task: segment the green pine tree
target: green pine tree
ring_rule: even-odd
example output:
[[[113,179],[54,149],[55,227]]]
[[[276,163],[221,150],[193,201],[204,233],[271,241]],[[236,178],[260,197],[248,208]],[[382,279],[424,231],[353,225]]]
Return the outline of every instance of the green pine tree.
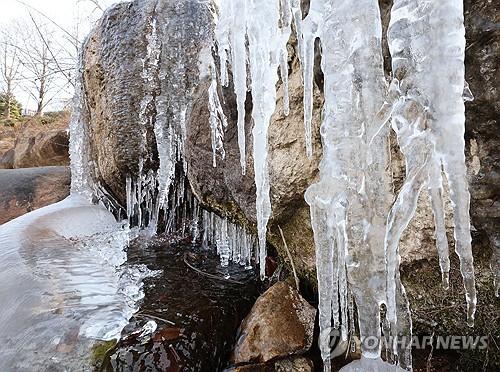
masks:
[[[0,94],[0,117],[4,118],[8,118],[8,114],[10,114],[10,119],[18,119],[21,117],[22,113],[22,106],[12,95],[9,101],[7,94],[1,93]],[[8,112],[7,107],[7,102],[8,102],[10,101],[10,113]]]

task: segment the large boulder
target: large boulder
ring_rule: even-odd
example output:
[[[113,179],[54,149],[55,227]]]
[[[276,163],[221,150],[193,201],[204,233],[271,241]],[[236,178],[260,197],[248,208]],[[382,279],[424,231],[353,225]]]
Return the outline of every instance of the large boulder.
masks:
[[[170,0],[135,1],[119,4],[108,10],[89,37],[84,49],[83,60],[83,83],[90,124],[88,128],[89,151],[96,179],[118,200],[125,204],[125,177],[138,178],[141,163],[144,171],[159,169],[158,151],[154,130],[155,122],[162,120],[165,133],[169,122],[177,120],[180,113],[172,111],[184,94],[186,100],[199,81],[201,55],[210,49],[213,29],[213,8],[210,2],[191,0],[181,2]],[[169,144],[162,143],[163,150]],[[154,51],[156,42],[159,49]]]
[[[37,168],[11,169],[0,170],[0,224],[5,223],[15,218],[39,208],[61,201],[69,195],[71,177],[70,172],[68,167],[41,167]]]

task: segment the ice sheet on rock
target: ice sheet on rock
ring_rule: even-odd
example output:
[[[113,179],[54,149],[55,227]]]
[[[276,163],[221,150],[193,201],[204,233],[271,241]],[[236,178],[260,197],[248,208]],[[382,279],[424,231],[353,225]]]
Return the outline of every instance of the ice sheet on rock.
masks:
[[[399,96],[394,103],[393,118],[393,127],[397,134],[400,147],[405,157],[407,166],[407,177],[389,218],[386,242],[388,258],[388,283],[392,282],[398,266],[397,246],[401,235],[413,216],[419,191],[425,184],[429,188],[436,225],[436,235],[444,286],[448,285],[449,260],[447,242],[444,229],[444,216],[441,169],[443,169],[448,182],[453,209],[455,249],[460,259],[460,265],[465,287],[467,304],[467,323],[473,325],[476,302],[476,295],[471,244],[469,208],[470,198],[466,176],[464,135],[465,131],[464,99],[468,96],[464,75],[465,41],[463,19],[463,2],[459,0],[432,1],[396,0],[393,5],[388,34],[389,45],[392,57],[394,79],[399,88]],[[393,286],[388,286],[388,314],[391,320],[395,320],[395,292]]]
[[[223,139],[224,141],[224,132],[227,125],[227,120],[220,101],[217,86],[218,88],[216,73],[215,63],[211,63],[209,67],[210,71],[211,81],[208,92],[208,104],[210,116],[209,117],[211,132],[213,159],[213,167],[217,167],[217,153],[219,153],[223,161],[225,158],[225,153]]]
[[[320,181],[308,188],[305,197],[311,208],[318,268],[318,279],[321,339],[320,346],[325,372],[330,370],[330,350],[328,332],[333,322],[334,327],[341,327],[343,338],[349,332],[346,313],[349,313],[349,292],[346,287],[348,281],[358,312],[358,321],[362,343],[363,356],[375,358],[380,356],[380,346],[377,342],[369,349],[363,341],[369,337],[379,340],[381,336],[379,306],[385,299],[385,269],[384,238],[386,217],[390,207],[392,191],[389,173],[388,129],[383,127],[376,139],[372,140],[379,127],[376,116],[383,104],[384,78],[381,49],[382,32],[378,2],[374,0],[359,1],[354,8],[351,1],[312,0],[308,16],[302,21],[305,101],[306,140],[310,142],[308,116],[312,109],[312,76],[315,40],[319,38],[321,44],[325,99],[321,129],[323,156],[320,166]]]
[[[91,175],[92,169],[90,158],[86,122],[88,116],[87,113],[86,99],[83,84],[83,51],[79,57],[75,90],[75,94],[73,100],[73,106],[69,127],[70,140],[69,149],[71,164],[71,192],[83,195],[89,200],[92,198],[93,180]]]
[[[63,366],[87,355],[93,339],[108,340],[118,338],[122,329],[136,310],[138,302],[143,296],[142,279],[154,274],[144,266],[132,266],[125,264],[126,258],[125,248],[129,240],[128,230],[114,220],[114,216],[103,207],[90,204],[84,197],[74,195],[61,202],[38,210],[0,226],[0,241],[2,248],[0,278],[2,285],[0,289],[0,320],[2,324],[0,331],[0,369],[5,370],[45,370],[60,353],[61,348],[73,347],[72,357],[68,356],[60,365]]]

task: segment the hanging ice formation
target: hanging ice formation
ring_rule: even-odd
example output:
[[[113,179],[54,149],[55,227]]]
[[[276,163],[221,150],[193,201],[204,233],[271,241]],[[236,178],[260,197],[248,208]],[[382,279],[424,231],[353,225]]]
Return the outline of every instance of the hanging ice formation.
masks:
[[[473,326],[476,301],[476,295],[471,244],[469,209],[470,199],[466,176],[465,153],[465,109],[463,99],[465,83],[464,77],[465,33],[463,22],[463,2],[459,0],[429,1],[423,3],[407,0],[400,0],[394,2],[388,35],[393,64],[394,82],[399,94],[393,108],[393,127],[397,134],[400,147],[406,159],[407,175],[405,183],[391,212],[388,222],[386,241],[389,283],[398,266],[397,245],[401,234],[414,213],[419,192],[425,184],[429,188],[436,225],[437,242],[444,285],[448,287],[449,266],[448,247],[444,222],[442,170],[446,173],[453,209],[455,247],[464,281],[467,304],[467,323]],[[390,320],[394,320],[394,293],[393,288],[388,288],[388,313]]]
[[[83,74],[83,57],[80,58],[79,76],[74,105],[74,112],[70,126],[71,142],[72,192],[83,195],[89,200],[98,201],[109,209],[118,219],[127,218],[129,227],[136,227],[149,234],[155,234],[160,223],[166,233],[192,234],[193,242],[200,242],[205,246],[216,246],[224,265],[231,261],[249,267],[254,261],[255,238],[243,228],[213,213],[204,211],[191,192],[186,176],[187,164],[184,158],[184,145],[186,138],[186,116],[191,104],[191,94],[197,82],[186,79],[186,71],[195,67],[200,70],[200,80],[208,76],[211,80],[208,106],[215,109],[210,112],[210,122],[215,137],[214,150],[223,152],[222,142],[226,121],[217,91],[215,63],[205,48],[201,52],[197,49],[185,49],[186,38],[181,33],[203,37],[210,32],[210,22],[200,26],[192,22],[168,23],[162,18],[168,10],[157,8],[173,6],[178,13],[188,17],[190,13],[182,9],[190,4],[158,2],[146,25],[146,52],[142,60],[143,97],[140,103],[137,126],[141,128],[140,145],[140,155],[137,166],[137,177],[127,176],[125,180],[126,208],[122,207],[97,181],[98,177],[92,164],[87,124],[88,112],[86,97],[82,84]],[[149,169],[153,159],[147,136],[148,127],[152,127],[158,153],[159,165],[157,170]],[[186,23],[195,30],[186,30]],[[175,28],[182,24],[181,31]]]
[[[253,106],[252,115],[254,125],[253,132],[253,151],[256,193],[257,224],[259,243],[259,257],[261,278],[265,276],[266,241],[267,225],[271,213],[270,190],[267,153],[268,145],[268,129],[271,117],[276,107],[276,84],[278,80],[278,67],[280,67],[282,81],[286,82],[288,78],[288,55],[286,47],[291,31],[291,5],[289,0],[219,0],[219,19],[216,31],[217,44],[220,61],[221,79],[223,85],[227,85],[228,81],[227,63],[231,54],[232,70],[238,109],[238,131],[242,169],[245,173],[245,125],[246,71],[246,62],[248,57],[251,81]],[[286,98],[284,112],[288,112]],[[244,16],[251,13],[251,17]]]
[[[213,158],[213,167],[216,167],[217,163],[216,160],[218,151],[220,154],[223,161],[225,158],[225,152],[223,144],[224,135],[224,131],[227,126],[227,120],[222,108],[218,92],[217,75],[215,64],[212,59],[209,65],[210,86],[208,91],[209,107],[210,114],[209,119],[211,131]]]
[[[246,232],[244,228],[230,222],[225,218],[220,217],[214,213],[204,210],[202,213],[202,241],[204,246],[208,246],[211,243],[216,243],[218,254],[220,255],[223,266],[227,266],[229,261],[237,263],[251,268],[253,254],[256,244],[256,240],[254,236]]]
[[[257,210],[261,264],[265,255],[265,231],[271,208],[269,200],[269,176],[267,172],[267,131],[270,117],[275,108],[275,87],[279,65],[286,88],[286,43],[289,37],[291,18],[295,18],[299,55],[302,65],[304,81],[304,118],[307,155],[312,155],[312,129],[314,48],[318,38],[321,44],[325,99],[321,131],[323,150],[319,181],[308,189],[305,196],[310,206],[315,240],[318,278],[320,325],[320,347],[326,371],[330,370],[330,328],[340,328],[342,340],[355,329],[348,299],[351,292],[356,306],[362,346],[364,368],[389,368],[380,365],[381,336],[379,306],[386,303],[390,335],[402,332],[411,333],[411,320],[405,293],[400,281],[398,246],[401,235],[413,217],[419,192],[424,186],[428,188],[435,218],[437,244],[444,285],[448,286],[449,262],[445,223],[442,170],[446,174],[453,206],[456,250],[460,260],[468,308],[468,324],[473,322],[476,301],[469,220],[469,196],[465,174],[464,137],[464,46],[463,6],[460,0],[429,1],[396,0],[393,7],[389,35],[394,77],[387,94],[385,87],[381,50],[382,31],[378,0],[361,0],[354,8],[349,0],[311,0],[308,15],[302,20],[299,0],[220,0],[220,17],[216,32],[223,86],[228,84],[227,62],[231,62],[241,129],[246,91],[246,58],[248,54],[252,86],[254,133],[254,162],[257,190]],[[387,122],[391,122],[406,160],[407,177],[404,185],[391,209],[392,193]],[[392,350],[392,360],[405,369],[411,368],[410,344],[400,344]],[[369,339],[379,340],[369,347],[362,341]]]
[[[319,311],[321,333],[320,348],[326,371],[330,370],[330,328],[341,328],[341,338],[346,341],[348,330],[342,317],[346,315],[346,294],[348,290],[352,291],[357,309],[363,356],[376,359],[380,353],[379,341],[381,336],[379,306],[385,299],[385,273],[384,248],[385,220],[389,210],[392,195],[390,178],[387,172],[389,165],[388,130],[383,128],[372,144],[371,140],[379,128],[376,116],[383,103],[384,87],[384,75],[381,48],[382,31],[378,4],[377,0],[363,0],[354,7],[350,1],[313,1],[302,25],[304,44],[305,98],[306,104],[305,121],[310,121],[312,105],[308,100],[311,96],[313,63],[314,41],[318,37],[321,44],[325,99],[321,129],[323,156],[320,166],[320,180],[308,189],[305,196],[310,206],[316,247],[316,258],[318,273]],[[375,344],[366,345],[365,339],[377,340]]]

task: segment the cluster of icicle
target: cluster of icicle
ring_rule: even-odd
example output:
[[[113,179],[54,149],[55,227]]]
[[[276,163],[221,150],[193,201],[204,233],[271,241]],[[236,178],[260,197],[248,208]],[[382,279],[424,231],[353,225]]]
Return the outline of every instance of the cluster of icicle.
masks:
[[[191,235],[193,244],[200,242],[205,249],[215,245],[223,267],[227,266],[231,262],[247,267],[251,267],[253,261],[256,242],[255,236],[247,232],[245,228],[230,222],[226,217],[220,217],[215,213],[202,209],[197,199],[192,193],[186,179],[182,175],[177,182],[173,183],[168,197],[168,201],[162,221],[164,228],[165,234],[177,234],[181,236]],[[154,232],[151,228],[150,221],[155,212],[154,204],[158,188],[158,183],[156,173],[151,171],[148,175],[135,181],[127,176],[126,183],[127,205],[127,216],[129,226],[135,226],[145,231]]]
[[[415,212],[420,191],[425,187],[429,190],[435,219],[437,244],[444,285],[448,288],[450,264],[444,219],[443,171],[449,186],[454,218],[455,250],[459,257],[466,292],[468,325],[473,325],[476,302],[469,215],[469,195],[466,177],[464,131],[464,62],[465,44],[462,0],[427,1],[417,0],[394,0],[388,33],[393,74],[390,84],[385,81],[381,46],[382,28],[378,0],[311,0],[308,14],[303,18],[299,0],[219,0],[219,18],[216,30],[216,46],[220,60],[221,84],[227,87],[229,79],[228,63],[231,67],[238,111],[238,131],[243,174],[245,170],[245,97],[251,80],[253,131],[253,152],[257,200],[256,204],[261,268],[263,277],[267,226],[271,212],[267,136],[271,116],[275,110],[278,69],[286,92],[288,71],[286,46],[289,39],[293,20],[303,72],[306,153],[312,155],[311,127],[313,100],[313,76],[315,44],[319,38],[322,53],[321,66],[324,76],[324,102],[321,130],[323,149],[319,181],[307,190],[305,197],[310,207],[315,240],[319,295],[320,345],[325,371],[330,371],[330,328],[340,328],[343,341],[355,327],[348,327],[348,298],[351,292],[355,302],[364,358],[379,360],[382,342],[368,348],[363,341],[370,338],[381,339],[380,305],[387,304],[384,336],[393,336],[392,360],[404,369],[411,369],[411,346],[397,341],[398,334],[411,332],[411,319],[404,289],[399,278],[399,241]],[[400,149],[406,159],[406,179],[394,202],[390,173],[389,134],[391,124],[397,136]],[[285,96],[284,114],[288,113],[288,100]]]
[[[202,238],[203,246],[208,247],[211,243],[216,244],[217,252],[221,259],[222,266],[227,266],[230,261],[250,268],[252,264],[253,253],[256,245],[256,239],[254,235],[248,233],[245,229],[238,225],[232,223],[226,218],[221,218],[215,213],[204,210],[202,214]]]
[[[142,60],[142,73],[144,96],[140,102],[139,127],[143,129],[141,136],[141,147],[142,155],[138,164],[138,173],[136,177],[127,176],[125,181],[126,203],[126,210],[99,183],[93,169],[87,132],[88,109],[84,90],[80,78],[77,85],[72,120],[70,125],[71,143],[72,193],[82,194],[90,201],[99,201],[119,219],[126,218],[128,227],[151,235],[155,235],[161,223],[166,234],[192,235],[194,243],[201,240],[204,246],[216,246],[225,267],[230,261],[246,266],[251,266],[254,258],[255,237],[242,228],[211,212],[204,211],[196,198],[191,192],[186,176],[188,167],[184,157],[184,147],[186,136],[186,114],[190,103],[188,89],[184,83],[185,68],[183,64],[182,41],[175,35],[170,35],[171,40],[161,40],[159,23],[154,15],[148,20],[146,54]],[[212,59],[208,59],[212,62],[202,66],[202,73],[212,77],[212,84],[209,91],[210,107],[215,106],[216,110],[210,113],[210,124],[214,126],[213,131],[223,133],[223,128],[227,125],[217,92],[216,69]],[[146,129],[149,123],[154,123],[154,131],[160,164],[158,170],[146,169],[145,164],[151,153],[148,148]],[[170,76],[170,92],[157,94],[161,87],[160,76]],[[168,68],[162,64],[161,56],[163,60],[174,61],[174,66]],[[83,56],[80,56],[79,77],[83,76]],[[214,152],[220,149],[217,144],[222,143],[222,137],[214,142]],[[164,45],[168,45],[168,55],[162,55],[165,51]],[[208,57],[203,54],[200,59]]]
[[[288,73],[288,59],[287,44],[291,34],[292,13],[298,11],[300,0],[265,1],[257,0],[220,0],[219,19],[216,28],[217,49],[220,63],[222,85],[227,86],[229,82],[227,63],[231,64],[234,87],[237,100],[238,122],[238,139],[242,172],[246,173],[245,120],[245,102],[248,88],[247,83],[247,59],[250,72],[253,104],[252,117],[254,123],[253,136],[253,154],[256,189],[256,200],[260,271],[261,277],[265,277],[266,238],[267,224],[271,214],[270,187],[268,169],[268,130],[271,118],[276,108],[276,84],[280,78],[287,85]],[[286,95],[284,111],[288,115],[288,99]],[[284,90],[288,95],[288,89]],[[278,77],[278,66],[280,73]]]

